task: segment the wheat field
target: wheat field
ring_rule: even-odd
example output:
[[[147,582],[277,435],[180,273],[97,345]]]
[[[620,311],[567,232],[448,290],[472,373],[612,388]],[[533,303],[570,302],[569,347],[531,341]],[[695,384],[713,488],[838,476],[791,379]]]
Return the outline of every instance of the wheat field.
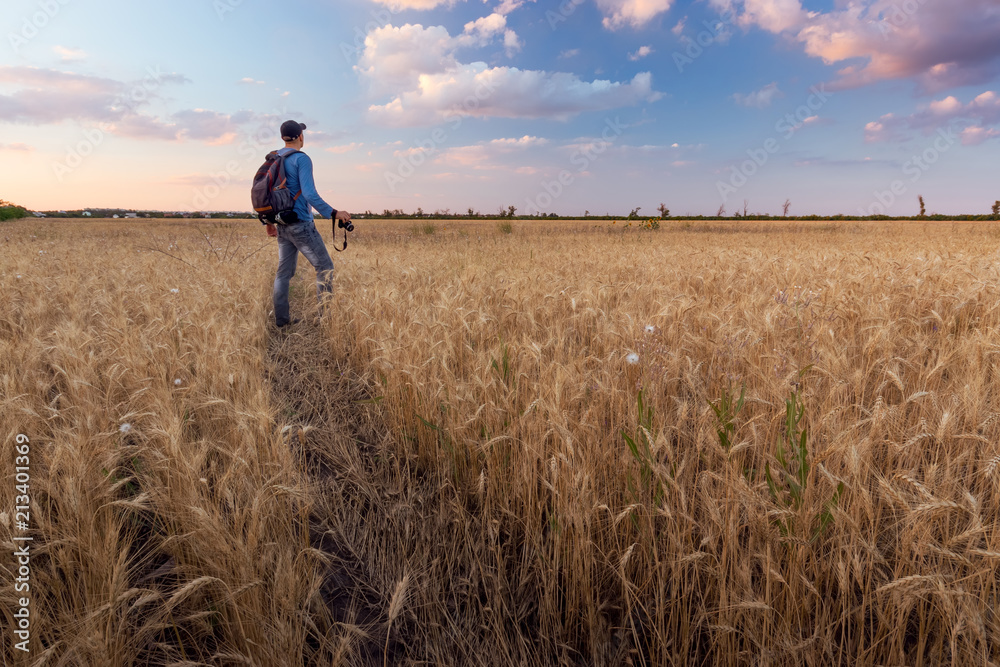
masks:
[[[13,649],[14,560],[0,556],[4,664],[61,665],[418,665],[1000,665],[1000,424],[997,393],[1000,388],[1000,230],[989,224],[839,223],[739,223],[664,221],[658,230],[601,222],[359,221],[348,252],[335,255],[335,289],[324,318],[317,318],[312,268],[302,259],[292,289],[293,313],[307,319],[287,331],[275,331],[268,314],[276,251],[256,222],[9,222],[0,231],[5,252],[0,269],[0,462],[0,552],[13,552],[15,436],[31,439],[31,645],[28,654]]]

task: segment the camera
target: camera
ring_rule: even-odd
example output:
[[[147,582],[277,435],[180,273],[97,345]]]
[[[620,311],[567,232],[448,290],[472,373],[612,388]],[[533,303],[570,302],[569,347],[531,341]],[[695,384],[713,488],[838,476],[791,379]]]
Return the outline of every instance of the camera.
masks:
[[[348,232],[354,232],[354,226],[351,221],[338,220],[338,228],[344,229]]]

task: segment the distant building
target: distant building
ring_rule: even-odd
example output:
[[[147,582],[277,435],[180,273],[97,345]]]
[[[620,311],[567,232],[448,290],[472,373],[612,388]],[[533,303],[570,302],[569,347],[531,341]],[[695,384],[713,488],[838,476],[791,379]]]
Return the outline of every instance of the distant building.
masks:
[[[124,217],[127,218],[133,219],[138,217],[137,213],[126,213]]]
[[[47,217],[45,213],[39,212],[32,212],[33,216],[37,218],[43,218]]]
[[[85,211],[81,214],[85,217],[91,217],[92,215],[89,211]]]
[[[112,218],[117,219],[119,218],[119,215],[117,214],[113,214]]]

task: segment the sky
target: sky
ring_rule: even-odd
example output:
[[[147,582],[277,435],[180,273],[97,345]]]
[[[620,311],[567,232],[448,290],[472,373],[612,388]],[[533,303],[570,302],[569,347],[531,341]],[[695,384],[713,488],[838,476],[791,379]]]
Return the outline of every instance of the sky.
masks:
[[[284,119],[306,123],[305,150],[313,159],[318,191],[333,207],[359,213],[389,209],[493,213],[513,205],[519,214],[655,214],[662,204],[675,216],[740,212],[795,215],[916,215],[922,195],[931,214],[987,213],[1000,195],[1000,0],[291,0],[278,4],[254,0],[5,0],[0,48],[0,197],[39,211],[96,207],[199,211],[250,211],[249,184],[267,152],[283,145],[276,131]]]

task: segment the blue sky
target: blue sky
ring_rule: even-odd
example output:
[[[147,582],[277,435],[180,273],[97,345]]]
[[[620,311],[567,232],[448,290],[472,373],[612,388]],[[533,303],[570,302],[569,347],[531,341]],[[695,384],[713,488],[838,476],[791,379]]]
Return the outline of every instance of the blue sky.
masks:
[[[352,210],[494,211],[512,205],[522,213],[619,214],[637,207],[650,215],[664,202],[674,215],[714,214],[719,209],[777,214],[789,198],[793,214],[917,213],[917,195],[926,198],[929,213],[986,213],[1000,194],[995,168],[1000,127],[1000,5],[994,0],[855,0],[851,3],[786,0],[567,0],[561,3],[526,0],[384,0],[293,1],[277,6],[253,0],[189,0],[137,3],[102,0],[7,0],[0,51],[0,152],[8,188],[0,195],[35,209],[115,206],[177,210],[247,210],[250,178],[266,152],[278,146],[276,127],[288,117],[307,123],[306,150],[314,159],[319,190],[334,207]]]

